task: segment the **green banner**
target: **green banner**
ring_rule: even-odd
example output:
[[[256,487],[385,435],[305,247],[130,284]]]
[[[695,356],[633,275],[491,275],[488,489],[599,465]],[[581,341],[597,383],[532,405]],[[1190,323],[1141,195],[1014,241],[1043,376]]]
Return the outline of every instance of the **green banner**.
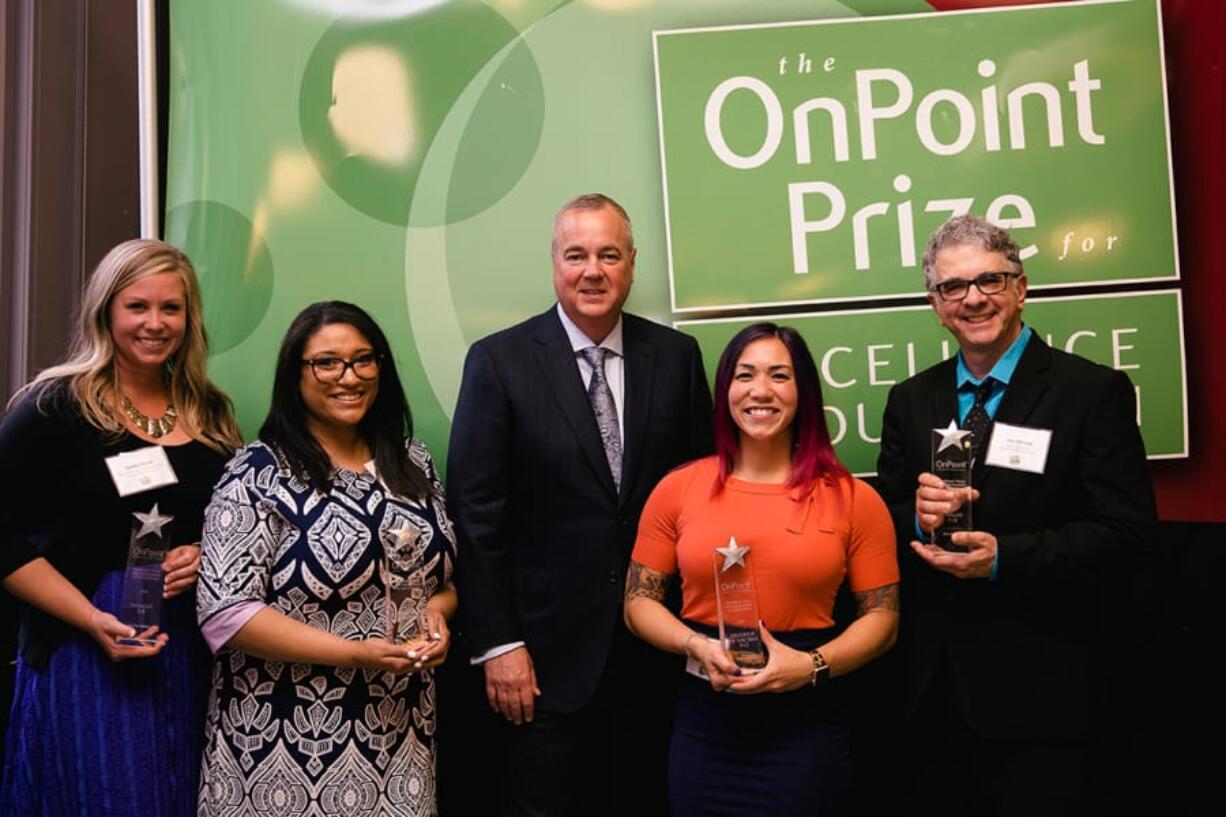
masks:
[[[978,11],[655,32],[657,93],[674,311],[678,312],[854,300],[913,294],[920,290],[918,270],[927,236],[951,215],[971,211],[1011,229],[1020,246],[1032,288],[1176,279],[1177,265],[1158,3],[1108,1]]]
[[[602,190],[622,203],[631,215],[639,249],[636,282],[627,309],[662,321],[670,318],[653,76],[652,31],[669,28],[826,18],[926,10],[924,0],[685,0],[489,0],[208,0],[171,0],[166,238],[184,247],[200,269],[211,348],[210,373],[235,400],[243,430],[252,436],[266,413],[277,345],[294,314],[313,301],[339,297],[370,310],[389,336],[416,420],[416,431],[443,464],[466,347],[476,339],[543,311],[554,302],[549,253],[552,217],[563,202],[580,193]]]
[[[819,367],[828,424],[840,460],[857,475],[874,473],[882,418],[889,387],[957,353],[956,341],[938,324],[930,307],[917,306],[886,310],[865,310],[773,316],[769,320],[796,328],[804,336]],[[1150,458],[1187,456],[1185,388],[1181,300],[1177,290],[1125,295],[1059,297],[1027,301],[1024,315],[1028,324],[1053,347],[1069,351],[1127,373],[1136,388],[1140,429]],[[677,327],[699,339],[708,372],[713,373],[723,347],[737,331],[764,318],[679,321]]]
[[[919,270],[901,265],[897,233],[903,212],[912,218],[916,247],[945,214],[926,210],[929,201],[969,196],[980,214],[1002,195],[1026,196],[1039,226],[1015,228],[1019,239],[1040,249],[1025,261],[1033,290],[1074,281],[1134,281],[1175,276],[1154,0],[934,15],[925,0],[584,0],[412,0],[171,0],[170,88],[165,237],[187,250],[200,271],[211,349],[210,374],[234,398],[244,432],[252,436],[266,412],[277,345],[293,315],[310,302],[338,297],[370,310],[389,336],[421,436],[442,464],[468,344],[552,305],[550,223],[560,203],[579,193],[600,190],[622,202],[633,219],[639,261],[628,310],[665,322],[701,304],[804,302],[918,292]],[[686,161],[714,161],[700,126],[711,90],[731,76],[754,74],[779,97],[787,129],[774,158],[757,169],[732,169],[715,160],[709,174],[685,183]],[[840,188],[848,207],[841,227],[805,235],[811,272],[792,272],[786,185],[824,180]],[[962,152],[946,156],[925,149],[914,127],[921,102],[941,88],[966,96],[975,112],[976,134]],[[732,89],[718,112],[729,150],[750,156],[761,139],[762,105],[750,90]],[[912,86],[909,112],[872,120],[875,158],[866,160],[854,92],[857,71],[898,71],[865,79],[875,105],[889,108],[902,74]],[[828,103],[809,111],[810,164],[796,165],[793,108],[822,97],[840,102],[848,118],[847,161],[834,161]],[[904,310],[853,321],[867,344],[915,342],[936,332],[934,321]],[[1025,83],[1046,83],[1057,89],[1064,145],[1051,147],[1042,90],[1021,100],[1025,149],[1011,143],[1008,94]],[[962,105],[947,93],[925,107],[935,140],[958,137]],[[875,201],[889,206],[867,219],[869,267],[857,271],[852,237],[855,214]],[[983,148],[982,92],[996,88],[1001,150]],[[1106,144],[1088,144],[1075,116],[1081,96],[1092,116],[1089,126]],[[670,297],[669,229],[675,251],[700,252],[698,263],[677,264]],[[667,177],[662,174],[657,90],[664,110]],[[1177,342],[1164,346],[1166,368],[1183,372]],[[864,423],[875,437],[881,401],[868,401]],[[805,220],[821,218],[820,196],[806,194]],[[900,315],[913,316],[917,335],[906,339]],[[1168,432],[1182,440],[1186,424],[1172,415]],[[726,54],[705,44],[708,37],[728,39]],[[985,59],[996,65],[989,78],[976,73]],[[909,192],[894,189],[900,174],[911,180]],[[832,372],[851,362],[836,352]],[[695,156],[677,158],[687,139]],[[680,70],[694,54],[705,63]],[[1017,215],[1005,200],[1000,215]]]

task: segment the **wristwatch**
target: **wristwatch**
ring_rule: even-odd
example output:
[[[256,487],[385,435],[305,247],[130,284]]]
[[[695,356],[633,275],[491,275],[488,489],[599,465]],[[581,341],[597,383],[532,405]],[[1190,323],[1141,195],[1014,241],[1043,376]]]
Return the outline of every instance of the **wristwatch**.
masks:
[[[819,650],[815,649],[810,653],[813,663],[813,671],[811,681],[812,686],[816,686],[828,680],[830,676],[830,667],[826,660]]]

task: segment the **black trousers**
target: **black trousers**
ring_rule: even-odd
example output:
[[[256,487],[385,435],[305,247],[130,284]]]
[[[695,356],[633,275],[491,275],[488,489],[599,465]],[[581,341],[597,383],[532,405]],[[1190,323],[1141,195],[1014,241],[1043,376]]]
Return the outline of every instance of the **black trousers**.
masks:
[[[617,633],[608,665],[590,703],[578,712],[560,713],[537,709],[533,722],[516,725],[504,721],[500,729],[502,763],[500,813],[509,817],[598,817],[602,815],[662,817],[667,814],[666,768],[680,662],[658,653],[648,653],[645,645],[623,630]]]
[[[1106,814],[1108,810],[1104,745],[1096,739],[993,740],[979,736],[969,724],[962,711],[947,664],[944,660],[914,717],[906,725],[904,769],[908,785],[904,806],[917,813],[938,813],[943,816],[1006,817]]]

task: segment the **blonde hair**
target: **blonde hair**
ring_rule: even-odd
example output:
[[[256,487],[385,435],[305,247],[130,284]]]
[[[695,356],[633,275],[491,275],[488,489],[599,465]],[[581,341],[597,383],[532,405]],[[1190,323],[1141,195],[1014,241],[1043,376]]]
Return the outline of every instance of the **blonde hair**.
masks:
[[[209,380],[206,373],[207,339],[203,323],[200,291],[194,267],[186,255],[173,245],[153,239],[133,239],[115,246],[98,264],[84,289],[67,360],[42,371],[13,397],[10,406],[24,395],[37,390],[37,404],[40,408],[49,386],[64,382],[87,422],[104,431],[117,435],[126,430],[122,420],[111,410],[118,386],[114,364],[115,350],[111,324],[111,305],[116,295],[134,282],[159,273],[175,273],[183,285],[187,320],[184,341],[166,365],[165,378],[170,397],[182,423],[192,435],[214,450],[228,454],[243,443],[229,398]]]

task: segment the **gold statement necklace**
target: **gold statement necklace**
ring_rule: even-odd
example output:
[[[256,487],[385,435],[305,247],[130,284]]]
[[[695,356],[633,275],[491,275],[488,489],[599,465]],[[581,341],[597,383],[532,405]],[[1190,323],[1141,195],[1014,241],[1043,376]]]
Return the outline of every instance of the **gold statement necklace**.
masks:
[[[151,418],[139,411],[126,394],[122,394],[122,408],[133,424],[155,439],[161,438],[174,430],[177,420],[177,415],[173,404],[168,404],[163,416],[156,418]]]

